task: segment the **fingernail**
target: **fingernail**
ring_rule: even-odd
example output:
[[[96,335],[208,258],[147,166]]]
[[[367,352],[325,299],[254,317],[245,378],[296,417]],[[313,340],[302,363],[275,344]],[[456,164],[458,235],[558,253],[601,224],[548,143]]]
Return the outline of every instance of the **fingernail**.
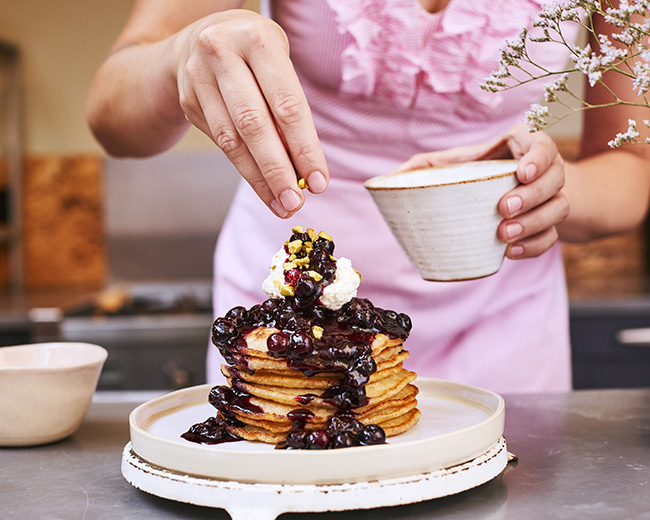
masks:
[[[523,246],[519,245],[512,245],[510,249],[510,255],[511,257],[515,257],[522,256],[524,252],[524,250]]]
[[[519,235],[523,232],[523,228],[520,223],[513,222],[515,223],[510,223],[506,225],[506,234],[509,240],[510,239],[511,239],[518,236]]]
[[[278,216],[282,218],[287,217],[288,213],[282,206],[282,205],[275,200],[273,200],[270,204],[270,205],[273,210]]]
[[[509,214],[511,215],[518,211],[522,208],[523,204],[521,197],[517,196],[512,196],[507,199],[506,203],[508,210]]]
[[[300,196],[293,190],[287,189],[280,194],[279,198],[282,205],[286,211],[290,212],[297,209],[300,205],[302,201]]]
[[[319,171],[315,171],[308,176],[307,182],[310,190],[314,193],[322,193],[327,187],[327,181],[324,175]]]
[[[529,164],[525,167],[524,172],[525,181],[529,181],[533,179],[536,175],[537,173],[537,169],[536,165],[531,163],[532,164]]]

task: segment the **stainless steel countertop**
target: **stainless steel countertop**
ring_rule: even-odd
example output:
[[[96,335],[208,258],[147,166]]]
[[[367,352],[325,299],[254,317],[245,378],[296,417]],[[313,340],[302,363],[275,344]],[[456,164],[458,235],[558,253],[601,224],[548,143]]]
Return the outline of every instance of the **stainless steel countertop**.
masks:
[[[493,520],[498,519],[650,519],[650,389],[637,390],[594,390],[559,394],[506,396],[506,438],[509,450],[519,457],[499,477],[475,489],[453,496],[406,506],[374,510],[333,513],[281,515],[281,520],[314,518],[326,520],[439,519]],[[103,520],[158,519],[202,519],[227,520],[227,512],[168,501],[136,490],[125,481],[120,472],[121,452],[129,437],[127,416],[132,408],[152,397],[152,393],[98,392],[80,431],[63,441],[43,447],[0,449],[0,501],[3,519],[99,519]]]

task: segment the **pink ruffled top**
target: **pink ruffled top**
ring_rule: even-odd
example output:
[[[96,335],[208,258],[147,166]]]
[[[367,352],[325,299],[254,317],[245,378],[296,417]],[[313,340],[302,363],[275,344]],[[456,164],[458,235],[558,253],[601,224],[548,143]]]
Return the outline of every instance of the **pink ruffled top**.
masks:
[[[349,94],[386,100],[404,108],[415,106],[417,95],[423,95],[422,101],[436,101],[441,96],[461,93],[491,108],[497,106],[501,100],[499,96],[491,95],[485,96],[478,86],[491,71],[500,46],[506,38],[511,38],[530,22],[530,17],[538,13],[541,0],[524,1],[514,0],[489,3],[453,1],[440,13],[433,14],[424,10],[417,0],[376,0],[353,2],[346,0],[328,0],[327,2],[336,15],[339,33],[346,36],[346,46],[341,55],[341,91]]]
[[[406,345],[412,356],[407,365],[423,376],[444,378],[506,392],[563,391],[571,387],[567,296],[559,245],[537,259],[505,262],[498,274],[481,280],[453,283],[424,282],[400,248],[362,184],[368,177],[389,172],[415,154],[490,141],[521,121],[524,111],[541,97],[542,85],[530,85],[499,94],[484,92],[478,86],[491,71],[498,69],[499,51],[507,40],[516,38],[522,28],[530,26],[542,0],[451,0],[443,12],[428,14],[416,0],[274,0],[270,13],[289,36],[292,58],[311,107],[332,177],[326,193],[308,197],[304,208],[289,221],[274,218],[246,184],[242,183],[220,236],[215,258],[215,313],[220,316],[235,305],[251,306],[265,299],[261,287],[274,253],[289,235],[293,224],[326,231],[335,238],[335,256],[349,257],[363,278],[358,296],[368,297],[378,306],[410,314],[414,326]],[[550,65],[561,66],[569,56],[548,45],[535,57]],[[210,380],[218,379],[219,352],[211,347],[208,358]]]

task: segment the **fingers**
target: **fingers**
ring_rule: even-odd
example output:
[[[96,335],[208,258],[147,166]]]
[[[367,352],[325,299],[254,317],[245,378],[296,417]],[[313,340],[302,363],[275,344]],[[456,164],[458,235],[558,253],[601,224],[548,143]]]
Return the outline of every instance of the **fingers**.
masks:
[[[558,239],[557,225],[567,218],[569,211],[568,199],[559,192],[544,204],[515,218],[503,220],[500,224],[497,232],[499,239],[508,244],[505,255],[511,258],[530,258],[538,256],[550,248]]]
[[[517,172],[518,179],[525,184],[533,181],[543,172],[545,172],[558,157],[558,151],[555,143],[548,134],[541,132],[529,133],[522,124],[511,130],[506,136],[506,140],[509,147],[514,158],[519,160]]]
[[[215,142],[259,196],[279,217],[286,217],[288,212],[284,207],[278,204],[274,195],[259,168],[232,121],[213,74],[205,66],[189,64],[193,72],[184,76],[179,87],[180,102],[188,120]]]
[[[557,225],[564,221],[569,215],[569,207],[568,200],[561,191],[564,186],[564,162],[552,140],[545,133],[531,134],[527,133],[510,142],[514,157],[520,157],[517,174],[521,184],[503,197],[498,204],[499,211],[504,218],[498,229],[498,237],[508,245],[506,255],[510,258],[529,258],[538,256],[551,247],[558,239]]]
[[[293,166],[299,177],[307,181],[310,191],[320,193],[326,189],[329,178],[326,161],[313,123],[309,106],[292,64],[287,55],[285,59],[273,62],[269,59],[271,54],[281,54],[282,48],[255,47],[249,58],[248,62],[272,115],[273,119],[290,155]],[[283,40],[277,39],[272,45],[280,46]]]
[[[188,119],[211,138],[224,152],[265,203],[280,217],[288,218],[302,207],[305,198],[298,184],[298,178],[306,179],[310,192],[319,193],[325,190],[329,181],[327,166],[315,129],[307,102],[289,58],[286,38],[277,25],[255,14],[242,12],[242,14],[228,14],[226,18],[214,17],[213,23],[201,28],[188,55],[184,69],[178,76],[179,92],[182,107]]]
[[[226,70],[218,71],[216,75],[219,89],[227,109],[228,123],[241,138],[238,147],[224,152],[230,156],[240,156],[241,148],[245,148],[248,156],[252,157],[261,178],[253,179],[252,186],[263,180],[272,195],[272,200],[266,201],[279,215],[284,217],[300,208],[304,201],[304,197],[297,183],[296,173],[290,158],[275,125],[273,118],[253,74],[243,61],[234,61]],[[246,176],[246,172],[241,172]]]
[[[506,145],[506,139],[500,139],[490,143],[457,147],[448,150],[417,154],[413,156],[407,161],[399,166],[395,171],[398,172],[456,163],[503,158],[507,157],[510,153]]]
[[[544,170],[537,170],[532,178],[526,176],[526,183],[523,183],[506,194],[499,202],[498,207],[500,214],[506,218],[516,217],[530,211],[548,201],[560,192],[564,186],[564,164],[560,157]],[[518,167],[518,175],[521,168],[521,161]],[[526,175],[531,173],[532,167]],[[530,165],[536,165],[531,162]]]

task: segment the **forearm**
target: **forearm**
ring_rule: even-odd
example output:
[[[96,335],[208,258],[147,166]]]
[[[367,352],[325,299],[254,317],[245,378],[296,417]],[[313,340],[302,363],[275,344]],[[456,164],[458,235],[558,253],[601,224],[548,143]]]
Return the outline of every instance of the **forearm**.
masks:
[[[560,239],[567,242],[583,242],[634,229],[642,222],[648,209],[650,188],[650,161],[644,147],[649,145],[634,145],[593,155],[576,162],[566,164],[566,182],[563,190],[569,201],[570,211],[569,216],[558,228]]]
[[[90,90],[87,102],[87,117],[91,129],[98,140],[108,153],[118,156],[149,156],[164,151],[180,139],[189,126],[179,105],[178,92],[172,61],[171,38],[152,43],[138,43],[121,48],[111,54],[99,68]]]

